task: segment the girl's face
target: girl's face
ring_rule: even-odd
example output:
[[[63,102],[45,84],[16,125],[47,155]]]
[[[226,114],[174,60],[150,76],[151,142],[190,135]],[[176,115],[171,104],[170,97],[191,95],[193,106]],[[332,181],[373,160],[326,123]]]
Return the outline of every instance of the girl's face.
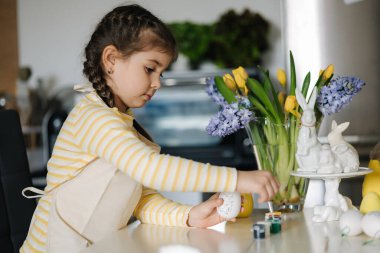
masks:
[[[153,96],[157,90],[161,87],[160,80],[163,72],[168,66],[172,59],[169,55],[154,48],[149,50],[135,53],[127,58],[117,57],[114,62],[112,74],[108,74],[107,80],[107,84],[111,89],[114,96],[116,106],[120,111],[124,112],[127,107],[132,108],[138,108],[144,106]]]

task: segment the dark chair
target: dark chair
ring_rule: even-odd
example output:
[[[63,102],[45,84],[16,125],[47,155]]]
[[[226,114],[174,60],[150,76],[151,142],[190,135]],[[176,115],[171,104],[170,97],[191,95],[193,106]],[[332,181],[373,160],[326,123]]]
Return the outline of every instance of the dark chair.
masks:
[[[42,136],[43,158],[44,164],[46,165],[52,154],[53,148],[58,135],[62,126],[68,115],[68,114],[65,110],[57,109],[51,109],[44,115],[41,127],[42,129]],[[42,169],[36,170],[31,173],[32,177],[33,186],[40,189],[44,189],[46,185],[46,179],[47,169],[45,165]]]
[[[42,126],[43,151],[44,159],[47,163],[48,159],[51,157],[54,145],[60,131],[68,115],[69,114],[65,111],[60,109],[52,109],[46,113],[43,119]]]
[[[19,249],[26,237],[31,219],[36,206],[35,201],[24,198],[21,193],[22,189],[32,185],[24,138],[22,132],[18,113],[13,110],[0,110],[0,248],[2,253],[15,252],[19,252]]]

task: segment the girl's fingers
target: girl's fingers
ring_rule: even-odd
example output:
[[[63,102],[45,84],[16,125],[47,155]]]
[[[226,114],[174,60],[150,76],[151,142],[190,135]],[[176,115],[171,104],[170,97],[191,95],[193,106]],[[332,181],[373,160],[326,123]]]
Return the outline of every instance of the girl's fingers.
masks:
[[[280,186],[278,182],[276,181],[278,180],[275,180],[271,181],[271,186],[273,189],[275,193],[277,193],[279,189],[279,185]]]
[[[219,198],[220,193],[219,192],[214,194],[208,199],[210,200]]]
[[[259,197],[258,202],[261,203],[262,203],[268,200],[269,199],[267,191],[264,189],[259,192]]]
[[[272,185],[268,184],[269,185],[265,185],[267,186],[265,187],[267,191],[268,195],[268,200],[271,199],[274,195],[274,188],[273,190]]]

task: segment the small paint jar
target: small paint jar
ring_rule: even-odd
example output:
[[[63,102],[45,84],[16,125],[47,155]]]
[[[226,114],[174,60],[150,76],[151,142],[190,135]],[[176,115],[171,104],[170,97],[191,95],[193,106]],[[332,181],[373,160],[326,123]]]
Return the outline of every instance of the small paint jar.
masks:
[[[265,225],[263,224],[259,224],[257,223],[253,225],[253,237],[256,239],[265,239]]]
[[[268,221],[258,221],[257,224],[261,224],[265,226],[265,235],[266,237],[270,236],[270,231],[271,225],[272,223]]]
[[[272,234],[276,234],[280,232],[281,232],[281,222],[279,221],[273,220],[271,223],[270,231]]]

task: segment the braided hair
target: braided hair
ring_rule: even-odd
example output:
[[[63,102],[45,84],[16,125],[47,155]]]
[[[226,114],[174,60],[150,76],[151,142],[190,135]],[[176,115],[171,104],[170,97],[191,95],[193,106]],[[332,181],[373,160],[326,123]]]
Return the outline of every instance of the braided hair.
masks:
[[[88,43],[85,49],[85,58],[83,72],[92,84],[97,93],[109,107],[115,107],[114,97],[109,87],[106,83],[105,76],[105,71],[102,66],[102,54],[105,47],[112,45],[125,57],[128,57],[135,53],[154,48],[157,48],[171,55],[173,62],[177,57],[177,53],[176,42],[172,34],[168,28],[163,22],[141,6],[135,4],[133,5],[121,6],[114,9],[103,17],[103,18],[97,26]]]

